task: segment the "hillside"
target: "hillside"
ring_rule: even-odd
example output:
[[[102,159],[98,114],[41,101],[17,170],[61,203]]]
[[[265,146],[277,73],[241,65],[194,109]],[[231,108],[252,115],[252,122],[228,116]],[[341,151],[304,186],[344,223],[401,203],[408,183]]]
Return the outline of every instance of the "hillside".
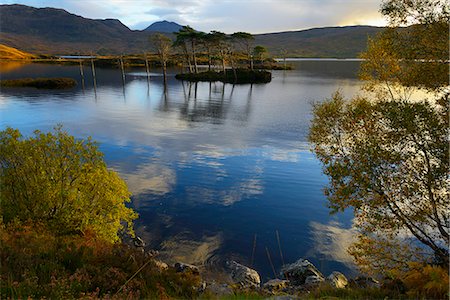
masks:
[[[6,46],[7,45],[0,44],[0,60],[4,59],[11,60],[25,60],[34,58],[35,56],[29,53],[24,52],[14,48]]]
[[[286,50],[289,57],[326,57],[349,58],[356,58],[358,54],[366,49],[367,38],[380,32],[383,28],[379,27],[365,26],[348,26],[344,27],[337,27],[315,28],[306,30],[255,35],[255,44],[262,45],[268,48],[269,52],[273,55],[279,55],[283,49]]]
[[[84,18],[70,13],[62,9],[48,8],[35,8],[23,5],[0,5],[0,17],[1,39],[4,44],[35,53],[58,54],[81,53],[91,53],[118,54],[124,52],[132,51],[145,46],[148,34],[140,32],[134,32],[118,20],[112,19],[97,20]]]
[[[140,53],[150,49],[149,36],[154,32],[174,32],[180,25],[173,22],[164,21],[154,23],[142,31],[131,30],[118,20],[112,19],[94,20],[75,15],[61,9],[49,8],[36,8],[23,5],[0,5],[0,38],[3,44],[29,52],[39,54],[99,54],[103,55],[114,54],[127,54]],[[318,28],[306,30],[255,35],[255,45],[264,45],[272,55],[279,55],[282,49],[286,50],[289,57],[333,57],[342,58],[355,57],[366,48],[367,37],[376,34],[382,28],[367,26],[349,26],[345,27],[336,27]]]

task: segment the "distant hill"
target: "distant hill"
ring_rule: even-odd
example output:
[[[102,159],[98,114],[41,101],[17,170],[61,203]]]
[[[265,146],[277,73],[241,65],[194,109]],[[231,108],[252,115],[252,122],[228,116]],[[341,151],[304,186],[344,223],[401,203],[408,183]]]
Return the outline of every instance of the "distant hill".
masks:
[[[14,48],[6,46],[7,45],[0,44],[0,61],[1,59],[18,60],[22,60],[31,59],[35,57],[35,56],[29,53],[24,52]]]
[[[255,35],[255,44],[266,46],[272,55],[280,55],[282,50],[286,50],[289,57],[326,57],[353,58],[357,57],[359,53],[366,49],[367,41],[368,37],[374,36],[383,29],[382,27],[364,26],[348,26],[344,27],[335,27],[315,28],[306,30]]]
[[[0,5],[0,39],[3,44],[29,52],[39,54],[99,54],[103,55],[114,54],[127,54],[140,53],[151,48],[149,37],[152,33],[163,32],[173,37],[169,32],[176,32],[182,26],[176,23],[167,21],[156,22],[142,31],[130,29],[118,20],[114,19],[94,20],[75,15],[61,9],[51,8],[37,8],[15,4],[13,5]],[[255,35],[255,45],[266,46],[272,55],[279,55],[284,48],[290,57],[329,57],[344,58],[355,57],[366,48],[367,38],[379,32],[382,28],[367,26],[349,26],[345,27],[330,27],[288,32],[261,34]]]
[[[169,33],[178,32],[183,26],[177,23],[164,20],[165,21],[159,21],[154,23],[147,27],[144,31],[151,31],[156,32]]]

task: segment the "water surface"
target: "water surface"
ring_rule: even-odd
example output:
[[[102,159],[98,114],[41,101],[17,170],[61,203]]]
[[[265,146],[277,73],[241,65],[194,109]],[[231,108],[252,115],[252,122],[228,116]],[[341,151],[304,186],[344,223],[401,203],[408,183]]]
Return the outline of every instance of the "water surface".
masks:
[[[49,130],[60,122],[70,134],[80,138],[91,136],[99,142],[109,167],[115,169],[126,180],[133,195],[131,203],[141,216],[136,223],[137,231],[152,248],[159,249],[164,259],[199,264],[210,264],[232,258],[255,268],[266,278],[273,275],[266,252],[267,247],[275,268],[279,269],[282,263],[276,236],[278,230],[284,262],[292,262],[301,257],[308,258],[327,275],[334,270],[350,272],[350,259],[344,251],[352,236],[351,228],[351,212],[330,216],[322,190],[328,179],[322,174],[320,164],[311,152],[306,138],[311,117],[311,104],[329,97],[337,89],[349,96],[357,93],[360,85],[356,78],[359,61],[318,61],[308,60],[289,62],[296,67],[291,71],[273,71],[273,80],[270,84],[236,85],[217,83],[204,83],[192,84],[175,80],[172,71],[165,89],[158,69],[152,70],[149,83],[143,68],[128,69],[124,87],[120,70],[97,68],[97,88],[94,89],[89,66],[84,67],[85,81],[83,90],[78,66],[67,66],[32,64],[0,68],[2,78],[67,76],[79,80],[78,86],[70,90],[42,90],[19,88],[2,89],[0,95],[0,129],[10,126],[17,128],[27,135],[36,129]],[[255,235],[257,241],[252,262],[252,251]]]

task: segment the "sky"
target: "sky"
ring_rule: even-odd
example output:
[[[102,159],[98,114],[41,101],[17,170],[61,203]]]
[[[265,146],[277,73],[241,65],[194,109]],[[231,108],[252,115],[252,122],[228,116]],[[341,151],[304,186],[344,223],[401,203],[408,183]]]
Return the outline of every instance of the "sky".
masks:
[[[99,19],[111,18],[118,19],[132,29],[143,29],[156,21],[168,20],[176,22],[182,25],[189,25],[197,30],[208,32],[214,30],[230,33],[241,31],[249,32],[253,34],[297,30],[319,27],[355,25],[365,25],[384,26],[386,22],[379,12],[380,0],[39,0],[0,0],[0,4],[12,4],[17,3],[37,7],[52,7],[64,9],[71,13],[88,18]]]

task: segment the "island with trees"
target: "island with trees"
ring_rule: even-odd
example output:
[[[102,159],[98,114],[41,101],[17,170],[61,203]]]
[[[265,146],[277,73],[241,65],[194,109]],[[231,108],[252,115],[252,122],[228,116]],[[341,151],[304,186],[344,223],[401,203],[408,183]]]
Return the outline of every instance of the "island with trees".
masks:
[[[188,81],[220,81],[230,83],[266,83],[271,81],[271,73],[262,69],[262,67],[267,68],[264,64],[264,54],[268,52],[264,47],[260,46],[253,47],[254,38],[250,33],[242,32],[237,32],[231,35],[227,35],[218,31],[212,31],[208,33],[197,31],[189,26],[184,26],[177,32],[175,32],[175,40],[172,45],[170,38],[160,33],[153,34],[150,39],[159,58],[159,62],[162,67],[164,79],[166,79],[166,67],[170,60],[172,51],[178,50],[180,61],[176,60],[181,66],[182,73],[176,75],[175,78]],[[254,56],[258,57],[259,64],[255,66],[254,61]],[[205,63],[205,65],[199,66],[199,60]]]

